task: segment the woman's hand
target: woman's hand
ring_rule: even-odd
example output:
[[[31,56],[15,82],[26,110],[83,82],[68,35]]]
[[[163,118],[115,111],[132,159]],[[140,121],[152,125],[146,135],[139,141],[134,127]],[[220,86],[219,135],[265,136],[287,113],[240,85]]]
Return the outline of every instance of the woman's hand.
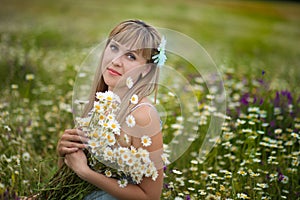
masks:
[[[64,160],[65,164],[75,172],[79,177],[83,177],[85,172],[90,169],[87,164],[87,160],[86,156],[82,150],[79,150],[73,153],[67,154],[66,153]]]
[[[58,142],[57,147],[57,152],[60,157],[63,157],[68,154],[76,152],[81,149],[84,149],[85,147],[85,143],[87,143],[88,139],[85,135],[84,132],[78,129],[66,129]]]

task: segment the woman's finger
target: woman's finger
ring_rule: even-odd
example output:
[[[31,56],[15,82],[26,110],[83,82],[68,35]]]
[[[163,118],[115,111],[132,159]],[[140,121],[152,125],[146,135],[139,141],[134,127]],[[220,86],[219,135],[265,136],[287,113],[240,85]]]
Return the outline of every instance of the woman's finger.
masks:
[[[61,141],[59,145],[59,147],[72,148],[77,148],[82,149],[86,147],[86,144],[82,143],[78,143],[70,141]]]
[[[82,149],[86,148],[86,145],[81,143],[77,143],[66,141],[62,141],[58,146],[57,151],[59,155],[60,156],[62,157],[66,155],[67,154],[68,154],[78,151],[80,149]]]
[[[85,137],[86,137],[86,133],[79,129],[67,129],[66,128],[65,133],[73,135],[79,135]]]
[[[69,134],[63,134],[61,137],[61,141],[70,141],[75,142],[86,143],[88,142],[88,138],[84,136]]]
[[[61,153],[61,157],[65,157],[70,154],[71,154],[76,152],[80,149],[75,147],[73,148],[62,148],[60,152]]]

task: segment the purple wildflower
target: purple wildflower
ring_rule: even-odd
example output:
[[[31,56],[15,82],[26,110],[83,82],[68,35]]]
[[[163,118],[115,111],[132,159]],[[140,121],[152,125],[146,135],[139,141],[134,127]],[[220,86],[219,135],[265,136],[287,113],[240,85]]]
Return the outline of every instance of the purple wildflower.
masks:
[[[275,123],[276,125],[275,120],[272,120],[270,123],[270,127],[275,127]]]
[[[274,106],[277,107],[279,106],[280,102],[280,96],[279,92],[276,92],[276,96],[274,100]]]
[[[278,174],[278,181],[280,182],[284,179],[284,175],[280,172]]]
[[[289,92],[287,93],[288,103],[288,104],[292,104],[293,102],[292,94]]]
[[[253,104],[255,104],[257,100],[257,97],[255,95],[253,99]]]
[[[167,170],[167,166],[164,166],[163,169],[165,172]]]
[[[169,184],[167,183],[165,183],[164,186],[165,189],[169,189]]]
[[[261,97],[259,104],[260,105],[262,105],[264,101],[263,97],[262,99]]]
[[[247,93],[245,94],[241,97],[240,101],[243,105],[248,106],[249,104],[248,97],[249,99],[249,94]]]

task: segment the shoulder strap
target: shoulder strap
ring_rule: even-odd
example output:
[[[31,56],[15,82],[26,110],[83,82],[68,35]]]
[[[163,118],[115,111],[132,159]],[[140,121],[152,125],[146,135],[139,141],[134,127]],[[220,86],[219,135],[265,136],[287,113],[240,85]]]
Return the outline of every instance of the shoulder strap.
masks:
[[[133,108],[132,108],[131,112],[132,112],[138,108],[145,105],[152,107],[155,111],[156,109],[152,104],[145,102],[141,102],[143,103],[138,104]]]
[[[132,108],[131,112],[132,112],[136,109],[142,106],[147,105],[145,106],[150,106],[152,108],[158,113],[157,109],[156,108],[156,107],[151,104],[146,102],[143,102],[137,105],[133,108]],[[161,119],[160,120],[160,128],[162,131],[162,127],[163,123]]]

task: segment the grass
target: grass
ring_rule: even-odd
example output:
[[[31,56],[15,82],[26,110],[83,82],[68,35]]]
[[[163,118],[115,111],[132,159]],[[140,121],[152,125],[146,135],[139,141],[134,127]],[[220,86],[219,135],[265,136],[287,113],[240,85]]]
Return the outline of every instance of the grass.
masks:
[[[33,0],[29,1],[2,0],[0,10],[0,78],[1,82],[0,113],[0,153],[0,194],[2,199],[7,199],[36,192],[56,170],[56,162],[55,147],[59,136],[65,128],[73,127],[71,109],[72,91],[75,77],[81,63],[95,45],[103,40],[111,28],[124,19],[137,18],[159,27],[169,28],[186,34],[198,41],[208,52],[222,71],[228,98],[227,103],[229,118],[224,125],[221,139],[206,160],[197,157],[201,139],[196,140],[184,156],[167,168],[163,198],[172,199],[176,197],[184,199],[198,199],[211,197],[255,199],[270,198],[299,198],[299,122],[300,70],[299,66],[300,50],[297,42],[300,38],[300,29],[298,25],[300,20],[299,4],[293,3],[258,1],[171,1],[114,1],[102,2],[91,0],[84,3],[75,1],[63,0],[58,2]],[[199,112],[208,119],[198,129],[206,132],[210,114],[208,108],[205,104],[206,89],[199,89],[201,82],[191,80],[201,103]],[[161,94],[164,100],[162,105],[172,113],[165,125],[166,134],[171,135],[177,131],[172,128],[172,124],[177,124],[175,108],[166,103],[172,98],[166,94]],[[194,77],[193,70],[185,66],[184,71],[188,77]],[[173,63],[178,68],[187,65],[180,63]]]
[[[15,37],[27,40],[34,40],[35,46],[44,49],[78,49],[89,48],[102,40],[113,26],[124,19],[135,18],[143,19],[156,26],[170,28],[187,34],[195,39],[206,48],[218,65],[225,63],[234,67],[239,71],[252,74],[257,71],[266,71],[270,79],[283,82],[280,87],[299,90],[297,83],[299,72],[298,68],[299,49],[296,41],[299,39],[299,15],[296,11],[299,4],[272,2],[240,2],[236,1],[226,2],[220,1],[213,3],[205,1],[188,1],[184,3],[180,1],[162,1],[158,2],[146,1],[141,2],[135,1],[129,1],[125,4],[121,1],[106,2],[105,6],[95,1],[89,1],[83,4],[77,2],[61,1],[57,3],[46,1],[28,1],[24,2],[12,1],[4,1],[1,10],[1,33],[9,33]]]

